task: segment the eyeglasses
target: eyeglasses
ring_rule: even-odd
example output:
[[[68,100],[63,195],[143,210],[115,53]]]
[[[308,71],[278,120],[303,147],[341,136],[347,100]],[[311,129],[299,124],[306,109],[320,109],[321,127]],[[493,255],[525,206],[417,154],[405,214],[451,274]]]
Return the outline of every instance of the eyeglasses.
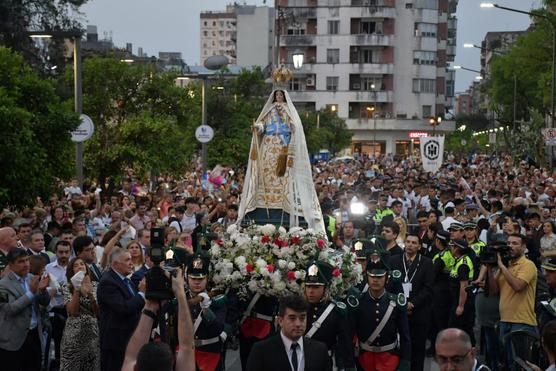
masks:
[[[462,364],[465,360],[465,359],[471,351],[473,349],[471,348],[463,355],[458,355],[450,357],[440,356],[442,355],[437,355],[435,356],[436,362],[440,365],[453,364],[451,365],[457,366]]]

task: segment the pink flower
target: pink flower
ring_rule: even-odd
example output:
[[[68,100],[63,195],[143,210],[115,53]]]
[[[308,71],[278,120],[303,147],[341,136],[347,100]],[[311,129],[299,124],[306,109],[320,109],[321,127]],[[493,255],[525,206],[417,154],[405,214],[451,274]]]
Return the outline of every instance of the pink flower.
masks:
[[[321,249],[325,247],[326,243],[324,240],[320,239],[319,239],[315,242],[317,242],[317,246]]]
[[[247,273],[249,273],[253,272],[253,264],[249,263],[246,265],[246,269]]]
[[[270,237],[265,235],[266,236],[262,236],[261,241],[262,243],[266,243],[265,244],[270,242]]]
[[[339,268],[335,268],[332,273],[333,277],[339,277],[341,274],[341,270]]]
[[[268,264],[267,266],[267,270],[271,273],[275,272],[274,271],[274,266],[272,264]]]
[[[296,279],[296,276],[295,271],[289,271],[287,274],[288,280],[292,281]]]

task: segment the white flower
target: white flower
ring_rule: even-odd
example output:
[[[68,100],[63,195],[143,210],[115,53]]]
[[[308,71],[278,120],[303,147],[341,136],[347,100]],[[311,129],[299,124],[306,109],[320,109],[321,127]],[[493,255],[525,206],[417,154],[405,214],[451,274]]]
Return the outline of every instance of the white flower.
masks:
[[[292,270],[295,269],[296,265],[295,262],[289,262],[288,265],[288,270]]]
[[[229,225],[226,231],[229,234],[233,234],[233,233],[238,231],[238,228],[236,224],[232,224],[230,225]]]
[[[282,269],[286,268],[287,264],[287,262],[285,260],[281,259],[278,260],[278,265],[280,269]]]
[[[280,271],[277,271],[273,272],[270,276],[272,281],[281,281],[282,278],[281,275]]]
[[[256,292],[258,287],[257,286],[257,281],[253,280],[251,280],[250,282],[249,280],[248,287],[251,292]]]
[[[327,260],[328,258],[328,252],[323,250],[323,251],[320,252],[319,256],[319,260]]]
[[[275,233],[276,232],[276,228],[274,225],[270,224],[266,224],[260,228],[262,234],[268,236],[269,236]]]
[[[241,280],[242,276],[240,272],[238,271],[234,271],[231,276],[231,278],[234,282],[235,281]]]
[[[262,276],[264,277],[268,277],[270,274],[266,266],[262,267],[260,267],[259,271]]]
[[[299,271],[295,271],[295,275],[296,279],[303,279],[305,275],[305,272],[301,271],[297,270]]]
[[[234,263],[239,267],[241,268],[246,264],[246,260],[244,256],[239,256],[234,259]]]
[[[285,228],[281,226],[278,229],[279,234],[281,235],[285,235],[287,232]]]
[[[274,284],[274,289],[279,292],[285,290],[286,288],[286,283],[282,281],[275,281]]]
[[[259,258],[256,262],[257,263],[255,263],[257,267],[262,268],[266,268],[267,264],[267,262],[263,259]]]

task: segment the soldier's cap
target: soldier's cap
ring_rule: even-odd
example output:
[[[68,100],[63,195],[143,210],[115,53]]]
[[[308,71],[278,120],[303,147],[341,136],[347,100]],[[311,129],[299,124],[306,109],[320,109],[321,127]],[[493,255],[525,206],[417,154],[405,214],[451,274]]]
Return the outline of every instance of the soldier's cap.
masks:
[[[381,258],[378,258],[369,256],[367,261],[366,270],[366,274],[371,277],[381,277],[385,276],[388,272],[389,268],[384,262]]]
[[[541,266],[542,268],[548,271],[556,271],[556,258],[550,258],[541,264]]]
[[[458,222],[454,222],[452,223],[451,223],[448,229],[450,231],[459,231],[464,230],[464,225],[462,223]]]
[[[456,247],[465,250],[469,248],[467,241],[462,239],[451,240],[451,244]]]
[[[477,224],[473,222],[467,222],[465,223],[464,224],[464,229],[475,229],[477,228]]]
[[[449,232],[444,230],[441,230],[437,232],[436,237],[437,238],[440,240],[448,242],[450,241],[450,234]]]
[[[378,200],[373,198],[370,198],[368,201],[368,203],[372,203],[377,204],[378,202]]]
[[[332,272],[334,268],[333,266],[326,262],[320,261],[311,261],[307,267],[305,279],[305,285],[308,286],[314,285],[315,286],[325,286],[329,284],[332,278]]]
[[[205,254],[201,253],[194,253],[190,258],[187,265],[187,276],[197,278],[203,278],[207,276],[209,272],[210,261],[209,257]]]

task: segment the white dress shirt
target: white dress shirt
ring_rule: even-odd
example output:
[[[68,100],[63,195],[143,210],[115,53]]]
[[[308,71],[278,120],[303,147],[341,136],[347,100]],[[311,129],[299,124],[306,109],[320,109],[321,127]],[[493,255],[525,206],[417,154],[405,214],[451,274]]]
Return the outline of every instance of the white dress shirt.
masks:
[[[45,272],[53,276],[57,280],[58,284],[57,292],[55,296],[51,298],[48,308],[49,310],[53,307],[64,307],[64,296],[61,290],[61,285],[67,283],[66,270],[67,266],[63,266],[59,265],[56,259],[54,262],[47,264],[45,268]]]
[[[297,341],[298,346],[296,350],[298,360],[298,364],[297,371],[304,371],[304,363],[305,365],[303,346],[303,337],[300,337]],[[290,339],[285,336],[281,330],[280,334],[287,353],[289,362],[292,370],[294,370],[292,362],[292,355],[291,346],[294,342]]]

